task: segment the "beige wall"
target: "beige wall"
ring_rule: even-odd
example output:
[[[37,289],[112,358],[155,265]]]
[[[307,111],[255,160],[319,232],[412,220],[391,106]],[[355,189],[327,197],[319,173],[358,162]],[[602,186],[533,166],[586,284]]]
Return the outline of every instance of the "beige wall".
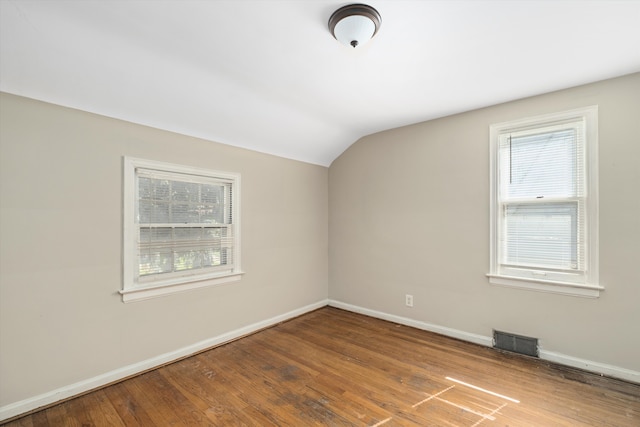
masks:
[[[149,359],[330,298],[347,304],[488,337],[493,328],[541,338],[543,349],[640,372],[640,308],[640,73],[624,77],[371,135],[354,144],[328,169],[166,132],[6,94],[0,94],[0,406],[30,398]],[[606,289],[597,300],[496,287],[488,284],[489,212],[488,128],[489,124],[595,104],[599,104],[600,166],[600,279]],[[123,305],[117,291],[121,288],[122,224],[122,158],[126,155],[242,174],[242,263],[246,274],[241,282]],[[404,307],[404,294],[414,294],[414,308]]]
[[[166,132],[1,93],[0,108],[0,407],[85,380],[327,299],[328,249],[328,169]],[[117,292],[121,287],[122,227],[122,159],[125,155],[242,174],[242,267],[246,273],[240,282],[124,305]]]
[[[329,294],[331,300],[487,337],[496,329],[540,338],[543,350],[640,372],[640,165],[640,73],[544,95],[379,133],[361,139],[334,161],[329,170],[330,253]],[[492,286],[485,276],[489,267],[489,126],[494,123],[587,106],[599,104],[600,282],[607,288],[597,300]],[[404,307],[404,294],[414,295],[414,308]]]

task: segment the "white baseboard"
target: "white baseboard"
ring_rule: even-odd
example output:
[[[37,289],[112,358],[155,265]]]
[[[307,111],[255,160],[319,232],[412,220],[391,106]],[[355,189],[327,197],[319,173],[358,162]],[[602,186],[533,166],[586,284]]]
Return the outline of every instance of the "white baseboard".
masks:
[[[325,306],[329,303],[327,299],[247,326],[191,345],[177,350],[130,365],[42,394],[0,407],[0,422],[34,410],[109,384],[162,365],[197,353],[271,326]]]
[[[605,376],[612,377],[640,384],[640,372],[603,363],[591,361],[570,356],[563,354],[540,349],[539,354],[540,358],[551,362],[585,370]]]
[[[474,343],[489,347],[492,347],[492,338],[484,336],[424,322],[404,317],[368,309],[334,300],[329,300],[330,306],[365,315],[420,329],[459,339],[465,341]]]
[[[329,300],[330,306],[365,315],[432,332],[489,347],[492,347],[493,343],[492,337],[484,336],[424,322],[404,317],[377,311],[353,305],[334,300]],[[640,384],[640,372],[598,362],[591,361],[546,350],[540,349],[539,355],[540,359],[563,365],[581,369],[595,373]]]

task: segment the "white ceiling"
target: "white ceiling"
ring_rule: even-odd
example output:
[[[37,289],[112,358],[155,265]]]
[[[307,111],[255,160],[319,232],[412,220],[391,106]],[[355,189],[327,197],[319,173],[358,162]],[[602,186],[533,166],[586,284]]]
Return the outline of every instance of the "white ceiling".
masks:
[[[471,1],[430,1],[372,0],[367,3],[379,10],[383,21],[379,33],[367,44],[354,49],[339,44],[328,32],[327,22],[334,10],[350,2],[335,0],[231,0],[133,0],[129,1],[85,0],[0,0],[0,90],[154,127],[326,166],[359,138],[375,132],[537,94],[640,71],[640,1],[561,1]]]

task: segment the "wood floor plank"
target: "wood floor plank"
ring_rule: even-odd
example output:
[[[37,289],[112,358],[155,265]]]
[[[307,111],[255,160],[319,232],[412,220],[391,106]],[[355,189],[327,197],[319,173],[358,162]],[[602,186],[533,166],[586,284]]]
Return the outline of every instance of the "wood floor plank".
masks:
[[[212,372],[216,373],[224,382],[224,390],[232,393],[246,405],[256,409],[261,414],[273,425],[293,425],[300,420],[294,408],[279,400],[280,393],[286,391],[269,382],[264,381],[260,368],[269,369],[268,363],[261,366],[258,370],[254,370],[248,360],[242,358],[254,356],[241,350],[241,346],[236,346],[223,349],[224,354],[220,357],[209,354],[204,354],[203,359]]]
[[[434,426],[479,427],[492,426],[598,426],[625,427],[640,426],[640,385],[603,377],[532,358],[502,352],[424,331],[332,308],[326,307],[244,338],[10,422],[6,426],[187,426]]]
[[[105,388],[102,390],[114,408],[124,425],[132,427],[145,426],[153,426],[154,424],[152,420],[138,402],[127,390],[125,385],[126,381]],[[134,378],[128,382],[133,382]]]
[[[350,381],[353,387],[357,387],[357,383],[368,384],[370,389],[375,390],[385,389],[384,397],[390,401],[400,402],[405,400],[404,394],[413,392],[403,384],[397,376],[389,372],[391,368],[388,363],[380,363],[374,366],[369,364],[368,356],[361,352],[358,346],[347,340],[342,342],[324,341],[322,335],[304,332],[299,332],[298,337],[306,340],[311,346],[315,346],[321,357],[317,358],[322,368],[343,377],[343,381]],[[390,360],[381,360],[381,362],[389,362]],[[344,376],[344,372],[348,372],[348,376]],[[300,347],[305,349],[309,345]],[[310,360],[305,363],[312,363]]]
[[[83,397],[72,399],[62,404],[67,414],[73,414],[73,418],[66,418],[64,422],[68,422],[72,425],[85,426],[93,426],[94,424],[87,406],[91,404],[90,400],[92,396],[87,395]]]
[[[232,425],[254,425],[253,420],[245,415],[248,405],[238,399],[232,393],[218,393],[219,385],[209,370],[196,358],[191,363],[173,364],[162,370],[162,375],[204,414],[212,424],[217,426]]]
[[[107,396],[104,390],[98,390],[87,395],[87,401],[86,405],[90,416],[94,425],[99,426],[107,425],[115,427],[123,426],[128,426],[124,422]]]
[[[160,373],[156,370],[144,374],[136,378],[136,381],[129,381],[125,382],[125,389],[145,411],[149,416],[155,426],[170,425],[194,425],[193,422],[202,420],[202,414],[199,414],[186,399],[168,385],[162,378]]]

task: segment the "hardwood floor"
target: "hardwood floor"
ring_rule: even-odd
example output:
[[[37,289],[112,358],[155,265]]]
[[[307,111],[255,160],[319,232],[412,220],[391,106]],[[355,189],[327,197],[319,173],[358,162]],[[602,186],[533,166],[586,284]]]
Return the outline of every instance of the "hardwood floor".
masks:
[[[11,422],[6,426],[168,426],[195,425],[228,426],[517,426],[640,426],[640,386],[550,364],[540,360],[504,353],[419,330],[327,307],[255,334]]]

